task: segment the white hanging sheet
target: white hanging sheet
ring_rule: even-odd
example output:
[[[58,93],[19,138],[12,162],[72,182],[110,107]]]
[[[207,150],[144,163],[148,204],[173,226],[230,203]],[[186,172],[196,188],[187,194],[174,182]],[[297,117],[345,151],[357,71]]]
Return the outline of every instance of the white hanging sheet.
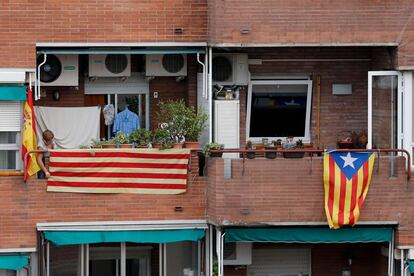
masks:
[[[49,129],[54,133],[56,147],[64,149],[73,149],[78,148],[82,145],[89,145],[92,139],[99,139],[100,133],[100,113],[101,109],[99,106],[89,107],[48,107],[34,106],[38,140],[41,141],[42,134],[45,129]]]

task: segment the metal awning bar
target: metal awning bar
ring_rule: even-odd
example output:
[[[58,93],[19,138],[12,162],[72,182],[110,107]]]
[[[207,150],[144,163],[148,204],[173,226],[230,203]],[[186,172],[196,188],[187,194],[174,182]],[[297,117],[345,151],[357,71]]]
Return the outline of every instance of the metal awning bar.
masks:
[[[37,51],[38,54],[44,54],[42,53],[53,54],[81,55],[98,54],[204,54],[206,50],[202,49],[81,49],[46,49]]]

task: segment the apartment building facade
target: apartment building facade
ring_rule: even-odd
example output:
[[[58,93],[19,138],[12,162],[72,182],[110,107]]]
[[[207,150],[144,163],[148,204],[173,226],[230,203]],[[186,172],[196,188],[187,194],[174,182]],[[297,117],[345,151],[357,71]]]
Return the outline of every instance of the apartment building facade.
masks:
[[[412,72],[414,68],[414,1],[230,1],[226,0],[194,1],[89,1],[2,1],[0,12],[1,49],[0,54],[0,166],[0,275],[364,275],[410,275],[410,260],[414,258],[414,226],[411,171],[414,135]],[[57,143],[64,148],[77,148],[94,126],[97,138],[110,138],[111,130],[100,113],[81,113],[90,108],[102,108],[113,103],[116,114],[135,101],[133,111],[139,116],[141,128],[156,129],[160,122],[157,115],[161,101],[183,99],[187,105],[205,110],[209,117],[206,128],[200,139],[202,143],[219,142],[238,153],[225,153],[223,158],[201,158],[197,151],[190,151],[185,192],[178,194],[57,192],[47,191],[51,183],[33,176],[24,182],[21,153],[23,106],[27,85],[33,89],[38,126],[47,126],[55,131]],[[325,215],[323,173],[323,150],[336,148],[338,140],[349,138],[354,133],[366,138],[367,148],[381,150],[376,155],[371,184],[357,225],[330,231]],[[260,148],[265,142],[292,137],[303,142],[309,152],[302,158],[285,158],[280,152],[275,159],[267,159],[257,150],[254,160],[241,153],[248,141]],[[99,150],[80,149],[79,152],[99,154]],[[62,156],[62,162],[70,162],[69,157]],[[115,64],[109,65],[111,56]]]

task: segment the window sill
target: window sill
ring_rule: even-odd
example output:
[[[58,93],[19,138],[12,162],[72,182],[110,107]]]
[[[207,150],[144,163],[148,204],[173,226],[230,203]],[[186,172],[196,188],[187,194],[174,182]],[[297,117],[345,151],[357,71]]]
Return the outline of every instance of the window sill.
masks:
[[[9,170],[11,171],[0,171],[0,177],[13,176],[22,176],[25,174],[21,171],[15,171]]]

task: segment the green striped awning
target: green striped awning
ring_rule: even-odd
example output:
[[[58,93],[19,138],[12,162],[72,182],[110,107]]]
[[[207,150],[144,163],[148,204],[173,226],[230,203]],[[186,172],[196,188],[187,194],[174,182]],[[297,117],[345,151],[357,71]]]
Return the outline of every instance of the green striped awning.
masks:
[[[67,245],[84,244],[95,243],[118,242],[150,243],[167,243],[185,241],[197,241],[201,239],[205,236],[205,229],[167,229],[165,230],[142,230],[120,231],[45,231],[44,234],[46,239],[57,245]]]
[[[357,243],[388,242],[392,240],[393,229],[390,227],[363,227],[345,228],[334,230],[328,228],[316,227],[262,227],[260,228],[229,228],[225,230],[225,242],[232,242],[242,241],[249,242],[269,242],[292,243]]]
[[[26,99],[26,87],[24,86],[0,86],[0,100],[5,101],[25,101]]]
[[[29,256],[27,255],[0,255],[0,269],[11,270],[19,270],[28,265],[29,263]]]

